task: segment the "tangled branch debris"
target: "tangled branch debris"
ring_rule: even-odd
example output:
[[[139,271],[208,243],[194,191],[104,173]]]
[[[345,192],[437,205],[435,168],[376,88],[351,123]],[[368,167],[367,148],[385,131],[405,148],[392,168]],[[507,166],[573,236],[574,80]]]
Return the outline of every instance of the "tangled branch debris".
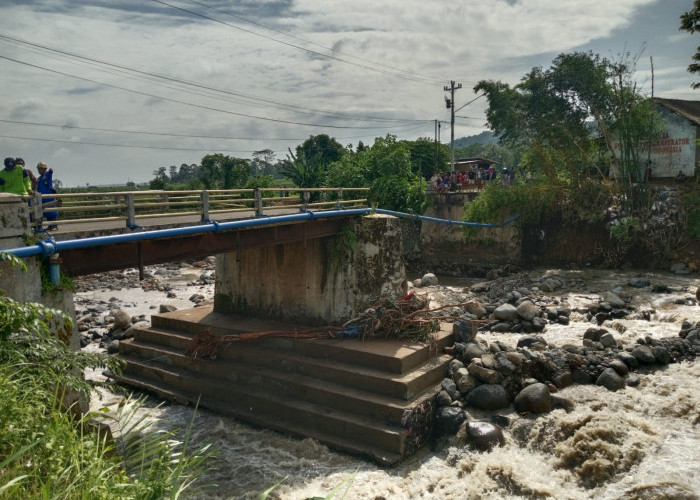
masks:
[[[194,336],[186,354],[193,358],[216,359],[219,346],[226,346],[234,342],[247,341],[273,337],[281,338],[328,339],[402,339],[419,342],[430,341],[430,334],[439,330],[439,320],[433,313],[444,308],[460,306],[460,304],[443,306],[430,310],[427,295],[419,296],[412,292],[404,297],[395,301],[385,299],[378,302],[358,316],[348,321],[341,326],[323,326],[301,331],[271,331],[244,333],[233,335],[215,335],[207,328]]]

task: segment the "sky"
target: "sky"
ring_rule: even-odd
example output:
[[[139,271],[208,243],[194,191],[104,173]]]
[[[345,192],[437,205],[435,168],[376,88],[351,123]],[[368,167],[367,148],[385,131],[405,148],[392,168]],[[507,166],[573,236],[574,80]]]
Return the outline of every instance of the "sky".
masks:
[[[343,145],[370,144],[389,133],[400,139],[435,138],[436,121],[440,122],[440,142],[450,143],[450,110],[446,108],[444,87],[455,81],[455,139],[488,130],[485,117],[486,99],[472,92],[478,80],[496,80],[514,85],[536,65],[547,69],[558,54],[587,50],[616,61],[626,52],[637,60],[636,82],[643,93],[665,98],[698,100],[700,90],[690,89],[696,79],[686,71],[700,41],[700,35],[679,31],[680,15],[692,8],[693,0],[454,0],[450,2],[409,0],[0,0],[0,157],[23,156],[29,169],[44,160],[65,187],[148,182],[158,168],[199,163],[204,155],[218,153],[250,159],[255,151],[271,149],[278,161],[312,135],[327,134]]]

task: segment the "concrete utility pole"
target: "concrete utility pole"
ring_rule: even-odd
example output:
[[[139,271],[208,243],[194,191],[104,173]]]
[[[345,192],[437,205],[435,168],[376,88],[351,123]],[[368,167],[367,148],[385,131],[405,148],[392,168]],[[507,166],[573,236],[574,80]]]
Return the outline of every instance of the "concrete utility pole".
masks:
[[[451,171],[454,172],[455,157],[454,156],[454,131],[455,115],[454,96],[455,90],[462,88],[462,83],[456,84],[455,85],[455,81],[451,81],[451,86],[444,86],[444,91],[450,91],[451,93],[450,98],[445,97],[446,103],[446,107],[451,110]]]

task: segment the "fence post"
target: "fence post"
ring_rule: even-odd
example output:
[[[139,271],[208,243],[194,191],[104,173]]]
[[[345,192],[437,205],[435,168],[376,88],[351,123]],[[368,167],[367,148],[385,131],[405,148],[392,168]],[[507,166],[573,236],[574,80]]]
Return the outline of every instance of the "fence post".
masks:
[[[263,206],[262,193],[260,189],[261,188],[255,188],[254,196],[255,200],[255,216],[258,217],[263,216]]]
[[[303,203],[301,208],[300,209],[301,212],[307,212],[307,208],[310,198],[310,192],[308,191],[304,191],[303,194]]]
[[[343,196],[342,198],[343,188],[341,187],[338,188],[337,198],[337,202],[335,207],[338,209],[341,209],[342,207],[342,202]]]
[[[202,190],[200,196],[201,206],[202,204],[201,222],[210,222],[209,213],[209,192],[206,190]]]
[[[132,229],[136,227],[135,214],[135,202],[133,193],[126,193],[125,196],[126,209],[126,213],[127,219],[126,224],[128,228]]]
[[[43,205],[42,194],[38,191],[34,191],[32,195],[32,214],[34,221],[35,226],[42,228],[43,212]]]

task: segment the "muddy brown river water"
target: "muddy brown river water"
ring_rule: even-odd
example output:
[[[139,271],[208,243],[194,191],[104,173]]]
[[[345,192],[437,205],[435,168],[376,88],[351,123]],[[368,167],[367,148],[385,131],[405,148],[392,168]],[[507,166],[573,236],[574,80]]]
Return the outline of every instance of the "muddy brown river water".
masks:
[[[538,417],[521,417],[511,410],[498,412],[512,419],[505,431],[506,445],[488,452],[473,451],[448,441],[438,448],[427,447],[397,467],[385,469],[359,458],[338,453],[310,439],[294,439],[200,409],[194,416],[193,443],[212,442],[220,452],[209,463],[211,469],[201,481],[216,485],[206,492],[184,498],[219,499],[258,499],[265,489],[282,481],[268,498],[298,500],[332,494],[331,498],[384,500],[423,499],[641,499],[700,499],[700,366],[697,360],[639,372],[641,384],[614,393],[593,385],[567,387],[559,393],[575,402],[573,411],[556,410]],[[653,294],[650,287],[638,289],[627,286],[629,279],[640,272],[537,270],[540,275],[547,272],[583,280],[586,288],[553,292],[574,307],[619,286],[637,308],[653,311],[650,319],[619,319],[605,325],[623,345],[633,344],[637,338],[677,336],[683,321],[700,322],[700,306],[679,301],[693,297],[700,281],[697,275],[680,276],[669,273],[642,272],[651,283],[668,285],[672,293]],[[156,427],[184,430],[193,418],[192,407],[168,403],[159,407],[153,398],[148,400]],[[584,331],[592,324],[582,315],[573,312],[570,325],[548,325],[543,335],[549,344],[580,343]],[[435,305],[459,297],[465,284],[453,281],[452,286],[421,289],[420,293],[430,293]],[[499,340],[516,344],[517,334],[480,333],[486,341]],[[94,408],[116,404],[118,397],[108,393],[92,402]],[[149,292],[144,299],[129,295],[135,316]],[[81,293],[84,298],[99,300],[101,291]],[[470,418],[480,418],[488,414],[469,411]]]

